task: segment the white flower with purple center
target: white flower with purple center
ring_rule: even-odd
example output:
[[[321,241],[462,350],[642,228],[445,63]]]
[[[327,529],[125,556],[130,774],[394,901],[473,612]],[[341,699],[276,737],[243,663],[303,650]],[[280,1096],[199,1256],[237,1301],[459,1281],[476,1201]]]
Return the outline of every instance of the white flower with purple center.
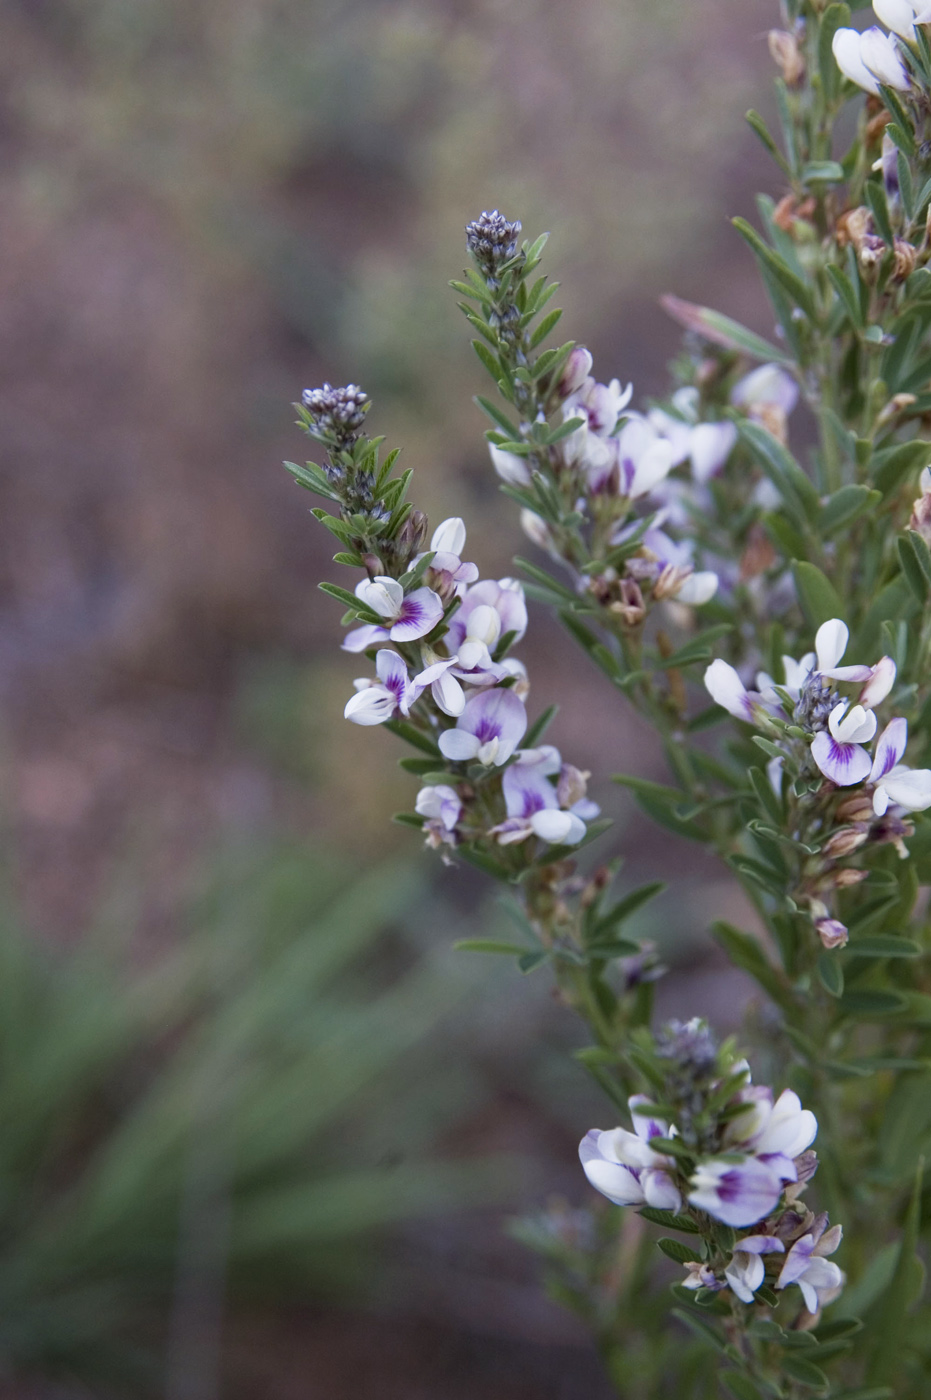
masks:
[[[384,723],[399,713],[405,716],[421,693],[423,687],[409,678],[406,664],[398,654],[388,649],[377,652],[376,663],[377,682],[365,677],[354,682],[357,692],[348,702],[344,710],[344,717],[359,725],[368,726]]]
[[[883,816],[891,805],[913,812],[924,810],[931,806],[931,770],[923,769],[915,770],[900,762],[907,744],[907,721],[902,717],[890,722],[878,739],[868,781],[873,787],[873,809],[878,816]]]
[[[608,386],[597,382],[589,376],[563,405],[564,422],[574,417],[584,417],[589,432],[601,438],[613,436],[618,419],[631,400],[633,393],[633,385],[629,384],[622,391],[619,379],[613,379]]]
[[[428,580],[444,596],[450,596],[478,580],[479,572],[476,564],[462,561],[461,556],[466,540],[466,528],[461,518],[453,517],[442,522],[433,533],[430,549],[434,556],[428,568]],[[416,563],[423,556],[417,556]]]
[[[508,761],[526,731],[527,719],[525,707],[509,688],[496,687],[473,696],[467,702],[455,728],[446,730],[439,737],[439,749],[448,760],[460,762],[476,760],[486,766],[502,765]]]
[[[814,1230],[795,1242],[789,1252],[775,1286],[779,1291],[795,1283],[801,1289],[806,1309],[815,1315],[822,1307],[836,1298],[844,1286],[845,1276],[838,1266],[825,1257],[835,1252],[842,1240],[842,1227],[838,1225],[826,1231],[827,1216],[821,1216],[816,1219]]]
[[[449,785],[439,784],[422,787],[416,798],[415,811],[429,821],[440,825],[445,832],[453,832],[462,813],[462,803],[455,789]]]
[[[747,1151],[763,1162],[785,1182],[797,1180],[795,1159],[811,1145],[818,1132],[817,1119],[811,1111],[802,1108],[799,1098],[793,1091],[786,1089],[774,1103],[771,1088],[750,1086],[739,1093],[746,1104],[746,1110],[730,1122],[725,1137],[726,1143]]]
[[[497,580],[484,580],[467,589],[459,607],[449,620],[449,630],[446,640],[450,654],[459,652],[468,635],[470,614],[481,606],[494,609],[498,616],[499,626],[498,636],[514,633],[513,642],[519,642],[526,632],[528,619],[525,597],[521,584],[513,578]]]
[[[870,773],[872,765],[870,757],[863,745],[869,742],[875,734],[877,726],[875,713],[866,710],[860,705],[849,706],[848,701],[840,701],[832,710],[828,719],[828,729],[816,734],[811,745],[812,758],[823,775],[839,786],[852,786],[865,780]]]
[[[646,1204],[658,1209],[667,1209],[678,1212],[681,1208],[681,1197],[671,1173],[674,1165],[669,1158],[649,1147],[650,1139],[667,1136],[667,1125],[646,1112],[651,1106],[645,1096],[635,1095],[629,1099],[635,1133],[619,1127],[608,1131],[590,1130],[580,1142],[579,1154],[586,1176],[592,1186],[617,1205]]]
[[[738,1228],[752,1225],[768,1216],[775,1208],[782,1194],[782,1181],[771,1167],[753,1157],[742,1160],[712,1159],[699,1163],[691,1180],[692,1189],[688,1198],[690,1203],[726,1224]]]
[[[410,642],[425,636],[438,624],[443,614],[442,599],[430,588],[422,587],[406,595],[399,581],[385,575],[363,580],[356,586],[355,595],[367,607],[386,620],[383,628],[373,623],[348,634],[342,649],[361,652],[379,640],[389,638],[396,642]]]
[[[708,666],[704,674],[704,683],[713,700],[736,718],[752,723],[755,721],[757,708],[772,708],[765,695],[755,691],[748,691],[735,668],[722,659],[717,659]]]
[[[785,1253],[785,1247],[782,1241],[773,1236],[763,1234],[744,1237],[737,1242],[730,1263],[725,1269],[725,1276],[732,1290],[741,1301],[748,1304],[753,1302],[756,1291],[764,1281],[765,1269],[762,1255],[768,1253]]]
[[[428,653],[428,665],[414,678],[414,682],[423,689],[430,687],[433,700],[441,711],[451,717],[456,718],[463,712],[466,701],[465,694],[458,680],[452,672],[457,664],[458,658],[436,658],[433,653]]]
[[[641,414],[631,416],[617,437],[617,464],[619,476],[619,495],[632,500],[647,495],[665,480],[675,463],[676,449],[670,441],[659,434],[654,426]]]
[[[562,810],[558,790],[549,779],[561,775],[563,766],[559,751],[552,746],[547,745],[519,752],[516,761],[505,769],[502,781],[502,788],[508,819],[491,830],[500,844],[512,844],[536,836],[550,844],[577,844],[586,834],[585,822],[572,810]]]

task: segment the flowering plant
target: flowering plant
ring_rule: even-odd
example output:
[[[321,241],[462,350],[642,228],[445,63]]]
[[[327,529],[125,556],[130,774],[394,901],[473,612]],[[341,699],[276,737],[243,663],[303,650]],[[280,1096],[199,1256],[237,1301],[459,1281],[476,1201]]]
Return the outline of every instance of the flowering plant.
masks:
[[[449,861],[464,859],[508,886],[521,941],[464,945],[515,957],[523,972],[548,965],[564,1002],[584,1019],[593,1041],[578,1057],[606,1094],[608,1127],[586,1131],[579,1151],[586,1178],[617,1210],[552,1211],[517,1230],[546,1256],[553,1289],[592,1324],[620,1393],[630,1395],[628,1357],[642,1342],[653,1239],[629,1214],[676,1233],[655,1242],[680,1267],[673,1313],[698,1339],[678,1371],[654,1355],[644,1382],[752,1400],[810,1393],[867,1400],[924,1395],[929,1333],[920,1307],[921,1155],[931,1140],[931,981],[925,887],[931,880],[931,769],[923,766],[931,714],[931,296],[931,13],[913,0],[873,0],[878,25],[860,34],[843,2],[782,0],[782,27],[768,36],[777,69],[778,140],[755,111],[747,118],[780,168],[781,198],[759,200],[760,228],[734,220],[757,262],[775,315],[769,340],[719,312],[669,296],[664,305],[688,333],[668,400],[634,409],[633,386],[597,380],[591,355],[574,341],[542,348],[561,317],[540,264],[546,237],[521,242],[521,226],[494,210],[467,226],[468,270],[454,284],[496,397],[480,397],[491,463],[540,560],[517,559],[518,577],[479,580],[459,518],[435,528],[406,499],[410,479],[364,430],[370,401],[356,385],[307,391],[298,412],[326,460],[288,469],[333,508],[314,511],[342,546],[337,561],[365,574],[353,590],[320,585],[346,607],[344,648],[370,661],[344,711],[352,723],[384,726],[416,751],[401,763],[421,784],[406,821]],[[590,869],[579,852],[606,829],[580,770],[544,739],[555,708],[533,714],[526,668],[512,653],[527,632],[526,596],[550,606],[590,660],[661,735],[670,784],[619,775],[653,821],[718,853],[748,893],[757,919],[749,930],[718,921],[712,932],[733,963],[756,980],[769,1008],[746,1033],[783,1088],[753,1085],[748,1061],[700,1021],[652,1025],[652,985],[663,969],[624,924],[659,886],[611,897],[614,866]],[[809,424],[818,442],[800,456]]]

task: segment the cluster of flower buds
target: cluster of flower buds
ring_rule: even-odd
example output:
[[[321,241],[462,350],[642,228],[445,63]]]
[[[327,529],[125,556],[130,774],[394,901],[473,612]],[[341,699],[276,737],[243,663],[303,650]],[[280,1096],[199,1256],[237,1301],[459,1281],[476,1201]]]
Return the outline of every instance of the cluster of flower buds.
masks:
[[[901,717],[891,719],[877,736],[876,708],[889,696],[895,682],[896,664],[886,655],[874,665],[840,665],[848,644],[848,629],[842,620],[832,618],[817,630],[814,651],[797,660],[784,655],[781,683],[762,671],[756,677],[757,690],[747,690],[737,671],[723,660],[713,661],[705,673],[705,685],[716,703],[768,736],[773,751],[767,770],[776,798],[781,801],[786,792],[797,801],[790,817],[791,836],[812,850],[799,893],[807,903],[824,946],[844,946],[848,930],[829,913],[824,895],[865,878],[866,872],[835,864],[869,843],[894,843],[903,857],[909,854],[902,840],[914,831],[906,815],[931,807],[931,769],[912,769],[902,762],[907,743],[907,721]],[[843,686],[854,693],[841,694]]]
[[[916,71],[910,46],[915,43],[915,25],[931,23],[931,7],[922,0],[873,0],[873,11],[892,33],[888,34],[875,25],[861,33],[849,27],[838,28],[833,37],[832,46],[835,59],[844,76],[871,95],[879,96],[880,84],[903,92],[910,92],[916,80]]]
[[[706,1024],[698,1018],[684,1025],[674,1022],[655,1039],[650,1059],[663,1103],[641,1094],[629,1098],[633,1131],[621,1127],[587,1133],[578,1150],[588,1181],[614,1203],[682,1214],[687,1226],[703,1236],[702,1258],[687,1264],[686,1287],[719,1291],[729,1287],[742,1302],[750,1303],[772,1270],[771,1286],[779,1290],[798,1283],[809,1314],[838,1295],[845,1279],[839,1268],[825,1258],[841,1242],[840,1226],[827,1231],[827,1216],[813,1216],[798,1200],[818,1166],[811,1145],[819,1129],[816,1118],[789,1089],[776,1098],[768,1087],[752,1085],[748,1064],[716,1047]],[[731,1228],[724,1237],[714,1221]]]

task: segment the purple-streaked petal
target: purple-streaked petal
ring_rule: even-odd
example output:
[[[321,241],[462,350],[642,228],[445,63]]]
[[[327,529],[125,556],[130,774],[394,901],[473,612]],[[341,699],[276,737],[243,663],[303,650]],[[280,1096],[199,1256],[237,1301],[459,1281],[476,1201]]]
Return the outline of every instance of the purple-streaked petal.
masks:
[[[890,722],[877,740],[872,768],[869,775],[869,781],[874,784],[891,771],[900,761],[904,754],[907,743],[908,726],[905,718],[899,717]]]
[[[748,1304],[753,1302],[756,1289],[762,1284],[765,1276],[765,1267],[761,1258],[742,1249],[735,1251],[731,1261],[725,1270],[725,1276],[732,1290],[741,1302]],[[745,1241],[739,1241],[741,1247]]]
[[[527,725],[526,710],[518,698],[509,689],[495,688],[471,697],[458,721],[457,729],[475,735],[480,747],[497,739],[498,745],[494,761],[499,765],[505,763],[514,751],[526,731]]]
[[[590,1184],[615,1203],[620,1205],[639,1204],[644,1201],[644,1194],[637,1176],[630,1168],[606,1157],[601,1150],[600,1141],[606,1135],[597,1130],[590,1130],[580,1143],[579,1154],[582,1165]]]
[[[785,1244],[773,1235],[761,1234],[741,1238],[734,1247],[742,1252],[746,1252],[759,1255],[772,1252],[785,1253]]]
[[[403,602],[404,595],[402,586],[398,581],[388,576],[377,576],[372,579],[364,579],[355,587],[355,596],[379,615],[387,619],[392,619],[397,617]]]
[[[741,1163],[732,1163],[714,1160],[700,1163],[692,1179],[693,1189],[688,1198],[691,1203],[724,1223],[739,1228],[757,1223],[773,1211],[782,1193],[782,1183],[765,1164],[751,1158]]]
[[[850,786],[864,781],[869,775],[871,764],[869,753],[857,743],[839,743],[825,730],[815,735],[811,748],[812,756],[821,773],[839,786]]]
[[[508,767],[503,775],[502,788],[508,816],[528,819],[535,813],[548,809],[558,809],[557,792],[539,764],[526,764],[519,762]]]
[[[433,590],[424,587],[414,591],[403,599],[397,618],[390,630],[391,639],[399,642],[409,642],[427,635],[442,618],[443,606],[441,599]]]
[[[341,649],[351,653],[360,653],[381,642],[389,640],[389,632],[386,628],[373,624],[358,627],[347,633],[341,645]]]
[[[782,1289],[796,1282],[809,1267],[814,1246],[814,1239],[812,1234],[807,1234],[795,1242],[787,1257],[775,1286],[778,1289]]]
[[[356,692],[347,703],[344,710],[344,717],[354,723],[364,726],[370,726],[383,723],[392,718],[398,706],[397,696],[383,686],[372,685]]]

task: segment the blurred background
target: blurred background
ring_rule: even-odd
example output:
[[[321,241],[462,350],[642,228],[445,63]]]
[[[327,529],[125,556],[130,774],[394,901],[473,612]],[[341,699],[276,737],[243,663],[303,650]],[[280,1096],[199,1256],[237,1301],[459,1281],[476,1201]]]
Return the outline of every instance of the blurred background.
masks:
[[[356,380],[375,398],[370,422],[416,469],[415,499],[434,522],[461,513],[481,574],[504,575],[519,539],[515,513],[501,508],[471,396],[485,387],[447,280],[464,266],[463,224],[491,206],[552,235],[545,267],[563,283],[564,333],[590,345],[600,378],[634,379],[638,397],[660,392],[679,334],[656,305],[663,290],[703,301],[770,332],[751,262],[727,224],[773,171],[741,119],[748,105],[770,112],[766,29],[778,21],[772,0],[216,0],[0,0],[0,678],[4,837],[0,988],[0,1396],[15,1400],[121,1395],[187,1400],[370,1396],[385,1400],[598,1400],[609,1393],[587,1335],[538,1291],[536,1262],[503,1232],[505,1218],[556,1196],[585,1198],[574,1145],[603,1109],[564,1054],[576,1034],[544,983],[448,950],[456,937],[493,933],[500,917],[475,871],[441,868],[389,816],[412,800],[391,739],[341,720],[357,662],[339,652],[339,606],[316,591],[333,551],[279,462],[307,455],[290,406],[305,386]],[[678,882],[641,920],[671,968],[660,995],[670,1014],[711,1013],[723,1029],[737,1021],[744,989],[725,979],[704,938],[709,915],[727,915],[735,897],[711,861],[646,824],[606,775],[662,772],[652,740],[538,609],[522,651],[535,685],[531,704],[561,703],[553,741],[596,777],[594,794],[617,820],[599,855],[624,851],[631,883],[677,870]]]

